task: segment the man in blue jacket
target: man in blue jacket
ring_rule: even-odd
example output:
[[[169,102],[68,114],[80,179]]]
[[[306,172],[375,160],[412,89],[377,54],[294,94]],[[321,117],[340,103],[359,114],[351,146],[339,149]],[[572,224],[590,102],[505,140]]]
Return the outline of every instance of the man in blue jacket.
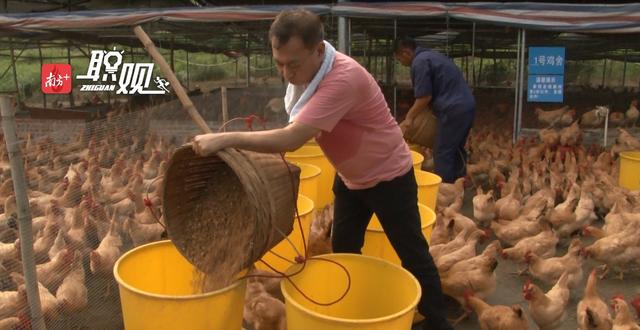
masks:
[[[409,110],[404,121],[401,126],[404,130],[412,125],[413,120],[420,111],[425,111],[430,107],[438,120],[438,131],[434,146],[434,162],[436,174],[442,177],[443,182],[452,183],[457,179],[466,175],[466,157],[465,144],[475,116],[475,100],[471,91],[466,82],[462,73],[452,60],[439,52],[417,46],[414,40],[407,38],[396,40],[394,47],[394,55],[401,64],[410,68],[411,78],[414,91],[415,102]]]

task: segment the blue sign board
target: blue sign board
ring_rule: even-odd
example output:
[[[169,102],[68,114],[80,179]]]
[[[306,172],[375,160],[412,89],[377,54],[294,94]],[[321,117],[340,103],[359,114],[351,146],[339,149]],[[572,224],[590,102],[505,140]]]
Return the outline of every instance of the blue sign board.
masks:
[[[565,47],[530,47],[529,50],[527,101],[530,102],[563,102],[565,55]]]
[[[528,93],[527,102],[563,102],[563,85],[564,83],[562,75],[528,75]]]
[[[528,70],[529,74],[549,74],[564,75],[565,53],[565,47],[529,47],[529,57]]]

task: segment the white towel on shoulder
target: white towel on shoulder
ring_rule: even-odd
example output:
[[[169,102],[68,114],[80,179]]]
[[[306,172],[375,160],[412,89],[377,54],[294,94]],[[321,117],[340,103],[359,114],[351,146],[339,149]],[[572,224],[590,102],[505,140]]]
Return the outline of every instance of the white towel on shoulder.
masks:
[[[292,122],[304,106],[315,92],[319,84],[326,75],[332,68],[336,53],[335,48],[328,42],[324,40],[325,48],[325,52],[323,61],[317,73],[307,86],[301,86],[288,84],[284,99],[286,112],[289,114],[289,122]]]

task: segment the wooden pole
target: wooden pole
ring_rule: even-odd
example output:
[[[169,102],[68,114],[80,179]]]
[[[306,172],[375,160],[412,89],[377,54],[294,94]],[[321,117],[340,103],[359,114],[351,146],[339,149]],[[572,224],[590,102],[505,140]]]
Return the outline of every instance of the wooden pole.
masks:
[[[179,99],[185,109],[203,133],[210,133],[212,132],[191,101],[174,73],[170,68],[166,61],[158,51],[152,41],[140,26],[136,26],[133,30],[136,35],[154,61],[158,65],[165,76],[171,84]]]

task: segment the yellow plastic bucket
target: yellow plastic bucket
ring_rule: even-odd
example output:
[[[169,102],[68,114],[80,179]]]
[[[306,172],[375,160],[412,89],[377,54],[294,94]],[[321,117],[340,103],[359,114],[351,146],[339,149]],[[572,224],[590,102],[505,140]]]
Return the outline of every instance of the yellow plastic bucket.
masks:
[[[329,254],[320,257],[337,262],[347,269],[351,278],[351,286],[344,299],[330,306],[320,306],[302,296],[289,281],[282,281],[281,286],[285,301],[288,329],[323,330],[356,330],[360,329],[379,330],[410,329],[417,304],[421,296],[421,289],[417,280],[405,269],[381,259],[353,254]],[[337,300],[346,290],[348,282],[345,271],[336,264],[316,259],[310,259],[300,273],[290,277],[296,286],[309,297],[317,301],[326,303]],[[299,270],[303,266],[298,264],[291,267],[287,272],[291,274]]]
[[[319,181],[321,173],[321,169],[314,165],[303,163],[298,162],[293,163],[301,168],[299,194],[303,195],[307,197],[313,201],[314,205],[319,204],[318,199]]]
[[[620,162],[619,181],[619,185],[630,190],[636,190],[640,189],[640,151],[628,151],[620,153]]]
[[[425,205],[433,210],[436,208],[437,197],[439,189],[439,186],[442,181],[441,177],[433,173],[425,171],[419,170],[415,171],[415,175],[418,188],[418,201]]]
[[[400,260],[388,239],[378,219],[374,214],[369,224],[365,234],[365,242],[362,251],[363,254],[384,259],[398,265],[401,264]],[[429,242],[431,234],[437,216],[433,210],[422,204],[418,203],[419,210],[421,221],[422,233]]]
[[[283,240],[270,250],[287,259],[293,261],[298,254],[291,245],[292,242],[298,251],[304,256],[304,246],[300,230],[300,226],[296,220],[294,220],[293,229],[288,237],[291,242]],[[297,204],[299,214],[306,242],[308,242],[310,227],[314,212],[314,204],[312,200],[303,195],[298,195]],[[284,273],[292,264],[270,252],[266,252],[261,259],[279,271]],[[270,271],[271,269],[262,262],[258,260],[255,264],[256,268]]]
[[[148,329],[241,329],[244,300],[246,280],[237,281],[223,289],[203,294],[197,293],[193,283],[197,270],[177,250],[171,241],[161,241],[140,246],[124,254],[114,266],[114,276],[119,285],[119,289],[124,325],[127,330]]]
[[[320,168],[321,172],[318,183],[319,187],[316,208],[321,208],[331,203],[334,197],[332,190],[333,182],[335,174],[335,169],[325,156],[322,150],[319,146],[308,145],[304,145],[296,150],[285,154],[286,161],[306,163],[314,165]]]
[[[411,154],[413,163],[414,171],[416,171],[421,170],[423,161],[424,161],[424,157],[421,153],[411,150]]]
[[[307,145],[314,146],[318,146],[318,144],[316,140],[314,139],[316,138],[313,138],[309,140],[304,144]]]

